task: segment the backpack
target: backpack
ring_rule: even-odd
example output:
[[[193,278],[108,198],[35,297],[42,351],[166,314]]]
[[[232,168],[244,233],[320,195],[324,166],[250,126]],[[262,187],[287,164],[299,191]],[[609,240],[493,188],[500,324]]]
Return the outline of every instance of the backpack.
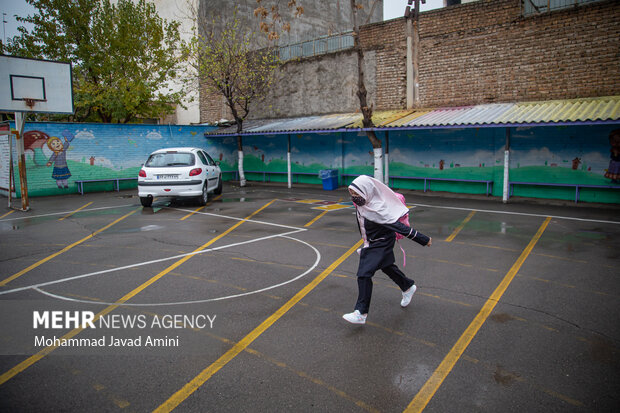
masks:
[[[408,226],[410,226],[409,221],[409,213],[404,214],[398,221]],[[395,194],[406,207],[405,196],[397,192],[395,192]],[[404,238],[404,236],[398,233],[396,233],[396,239],[397,241],[403,238]]]

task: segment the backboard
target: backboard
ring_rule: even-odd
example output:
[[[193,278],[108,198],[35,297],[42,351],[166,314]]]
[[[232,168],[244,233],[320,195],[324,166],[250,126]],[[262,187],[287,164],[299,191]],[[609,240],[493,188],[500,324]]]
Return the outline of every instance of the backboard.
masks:
[[[73,114],[72,68],[70,63],[0,55],[0,111],[9,112],[27,112]]]

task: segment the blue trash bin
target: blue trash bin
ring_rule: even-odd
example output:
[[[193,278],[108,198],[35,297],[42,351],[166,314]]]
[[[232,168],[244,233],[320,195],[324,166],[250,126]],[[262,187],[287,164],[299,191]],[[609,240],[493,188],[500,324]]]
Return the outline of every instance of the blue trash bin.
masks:
[[[328,169],[326,170],[319,170],[319,177],[322,181],[324,191],[325,190],[334,190],[338,188],[338,169]]]

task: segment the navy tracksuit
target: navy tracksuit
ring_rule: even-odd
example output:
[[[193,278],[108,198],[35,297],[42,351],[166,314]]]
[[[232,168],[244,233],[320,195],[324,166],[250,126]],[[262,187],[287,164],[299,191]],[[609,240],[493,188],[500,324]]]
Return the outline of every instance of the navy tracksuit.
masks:
[[[362,314],[368,313],[373,288],[372,277],[377,270],[381,270],[391,278],[400,288],[404,292],[414,285],[414,281],[406,277],[395,264],[395,258],[393,250],[396,238],[395,232],[415,241],[424,246],[428,244],[429,237],[398,221],[391,224],[379,224],[363,218],[358,215],[358,225],[361,233],[365,233],[369,245],[361,249],[359,266],[357,271],[359,293],[355,309]]]

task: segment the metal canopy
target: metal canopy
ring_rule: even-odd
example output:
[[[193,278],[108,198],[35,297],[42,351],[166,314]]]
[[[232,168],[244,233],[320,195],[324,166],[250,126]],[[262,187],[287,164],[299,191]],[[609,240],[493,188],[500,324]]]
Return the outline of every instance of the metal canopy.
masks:
[[[470,106],[376,112],[372,119],[377,127],[367,129],[362,127],[360,113],[346,114],[335,114],[270,120],[266,119],[246,121],[241,136],[286,134],[297,133],[326,133],[376,131],[389,131],[419,129],[447,128],[528,126],[612,124],[620,123],[620,96],[532,102],[485,104]],[[204,133],[207,137],[222,136],[237,136],[236,125]]]

